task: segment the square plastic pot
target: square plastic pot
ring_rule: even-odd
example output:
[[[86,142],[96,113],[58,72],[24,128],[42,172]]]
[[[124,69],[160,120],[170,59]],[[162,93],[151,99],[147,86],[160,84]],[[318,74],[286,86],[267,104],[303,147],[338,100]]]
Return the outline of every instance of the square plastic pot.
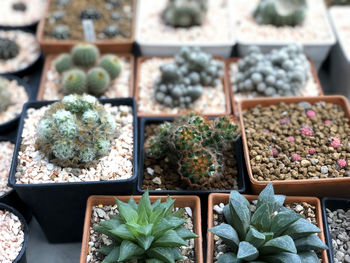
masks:
[[[32,210],[33,214],[41,226],[50,243],[54,243],[77,242],[81,240],[82,234],[85,206],[87,198],[91,195],[129,194],[134,192],[137,178],[137,126],[136,110],[135,101],[131,98],[123,99],[103,99],[99,101],[104,104],[109,103],[114,106],[125,105],[132,107],[133,111],[133,174],[131,178],[120,180],[81,182],[50,183],[36,184],[18,184],[15,177],[18,161],[18,153],[21,146],[24,121],[27,115],[27,110],[30,108],[38,109],[53,103],[54,101],[37,102],[27,103],[24,107],[20,122],[17,139],[9,180],[10,186],[14,188],[20,197]]]
[[[258,194],[265,188],[269,181],[258,181],[253,177],[252,168],[250,164],[249,148],[248,147],[247,137],[245,133],[245,128],[243,116],[243,111],[254,107],[258,105],[265,107],[272,105],[277,105],[281,103],[289,104],[298,103],[304,101],[313,104],[322,101],[339,105],[344,111],[346,119],[347,117],[350,121],[350,111],[348,102],[346,98],[342,96],[323,96],[319,97],[295,97],[273,98],[264,98],[244,100],[239,104],[239,116],[241,125],[242,133],[243,146],[248,173],[253,194]],[[275,192],[287,195],[297,195],[316,196],[320,197],[327,196],[348,196],[350,187],[350,177],[340,177],[338,178],[314,179],[290,180],[277,180],[271,181],[274,186]]]
[[[323,225],[322,216],[321,203],[319,199],[315,197],[309,197],[295,196],[291,197],[287,196],[285,203],[290,204],[298,202],[306,202],[316,207],[316,218],[317,226],[323,231],[319,235],[320,239],[325,242],[324,232]],[[208,202],[208,229],[214,227],[213,207],[222,203],[227,204],[229,201],[229,194],[222,194],[214,193],[209,195]],[[213,263],[214,247],[214,236],[212,232],[207,231],[207,263]],[[258,199],[258,195],[244,195],[245,198],[250,202]],[[326,250],[323,250],[321,256],[322,254],[322,263],[328,263],[328,259],[327,257]]]
[[[336,251],[333,250],[331,233],[330,232],[327,217],[326,208],[331,209],[329,210],[334,211],[338,209],[343,209],[345,210],[350,209],[350,198],[339,198],[329,197],[325,197],[323,198],[322,199],[322,211],[325,234],[326,239],[328,248],[327,254],[329,262],[332,263],[334,262],[334,256]]]
[[[142,189],[144,173],[144,151],[145,133],[145,129],[146,125],[155,124],[161,124],[167,121],[173,121],[173,118],[141,118],[140,123],[140,131],[139,162],[139,172],[137,186],[137,193],[143,193],[146,191]],[[237,183],[238,189],[237,189],[240,193],[244,193],[247,191],[246,186],[246,170],[244,164],[244,158],[242,150],[242,143],[241,138],[235,142],[234,146],[235,156],[237,164],[238,175],[237,176]],[[223,193],[229,193],[232,189],[228,190],[149,190],[149,194],[186,195],[197,195],[201,197],[205,197],[210,193],[214,192]]]
[[[174,207],[182,208],[186,207],[190,207],[192,211],[192,215],[194,220],[194,231],[199,237],[195,239],[194,238],[195,246],[196,263],[203,263],[202,237],[201,222],[201,210],[200,199],[196,196],[171,196],[172,199],[175,199]],[[91,196],[87,202],[85,217],[83,238],[82,241],[82,247],[81,252],[80,263],[87,263],[86,258],[88,254],[89,246],[90,231],[92,210],[93,206],[100,205],[115,205],[115,197],[119,200],[127,203],[131,196]],[[167,196],[164,195],[160,196],[150,196],[150,200],[152,203],[161,198],[162,202],[166,201]],[[141,196],[132,196],[137,203],[140,200]]]

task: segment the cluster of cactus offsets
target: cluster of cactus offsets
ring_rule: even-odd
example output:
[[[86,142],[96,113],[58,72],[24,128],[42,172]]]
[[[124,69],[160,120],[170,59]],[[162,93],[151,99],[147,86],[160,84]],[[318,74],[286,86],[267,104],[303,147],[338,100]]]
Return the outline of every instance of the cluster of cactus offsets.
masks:
[[[138,262],[161,263],[161,262],[174,263],[183,258],[179,247],[188,246],[187,240],[193,239],[199,237],[195,233],[183,227],[186,220],[182,218],[185,211],[183,208],[176,210],[174,208],[175,200],[168,197],[164,203],[159,199],[151,204],[148,191],[146,191],[138,203],[131,197],[128,203],[115,199],[119,213],[111,216],[110,220],[101,221],[94,229],[108,236],[111,240],[111,244],[100,249],[99,252],[106,256],[103,262]]]
[[[162,65],[160,68],[161,73],[161,77],[156,80],[154,85],[155,89],[155,98],[158,103],[163,104],[168,107],[191,108],[193,104],[202,94],[204,86],[207,87],[213,86],[214,87],[220,83],[220,79],[223,75],[223,62],[216,60],[214,60],[210,54],[203,52],[197,47],[190,48],[188,47],[183,47],[179,53],[174,57],[175,61],[174,63]]]
[[[6,111],[8,107],[12,104],[12,101],[11,94],[8,88],[9,81],[7,79],[3,78],[0,77],[0,113]]]
[[[71,36],[69,28],[65,25],[58,25],[52,30],[51,34],[54,38],[62,40],[67,39]]]
[[[45,153],[53,162],[63,167],[87,167],[95,163],[97,159],[108,154],[110,150],[112,141],[115,137],[116,131],[116,124],[112,116],[106,111],[104,107],[95,97],[85,94],[81,95],[73,94],[65,97],[59,102],[52,104],[46,112],[44,116],[40,121],[37,130],[38,137],[36,143],[38,149]]]
[[[190,114],[177,119],[172,123],[165,123],[161,125],[156,135],[149,137],[145,143],[145,152],[147,156],[155,159],[159,159],[167,157],[172,164],[177,167],[177,171],[182,178],[190,184],[202,184],[208,181],[216,180],[222,175],[224,162],[222,160],[223,152],[231,150],[234,142],[239,136],[238,127],[232,118],[228,117],[219,117],[213,120],[194,114]]]
[[[297,45],[291,45],[278,49],[274,50],[267,54],[262,54],[259,48],[254,46],[250,48],[249,55],[243,58],[238,61],[238,72],[233,77],[233,88],[234,92],[256,92],[263,96],[271,96],[275,97],[284,96],[299,96],[302,88],[304,88],[308,80],[311,76],[310,64],[304,54],[301,46]]]
[[[259,2],[259,3],[253,14],[253,15],[258,24],[270,24],[278,27],[285,26],[296,26],[302,24],[305,18],[308,9],[307,7],[306,0],[263,0]]]
[[[253,262],[304,263],[302,262],[314,263],[318,263],[319,259],[315,251],[321,251],[328,248],[317,235],[321,230],[310,222],[294,211],[283,206],[286,196],[276,195],[271,182],[260,194],[257,203],[255,212],[251,215],[250,205],[249,201],[238,192],[234,191],[231,192],[228,204],[224,207],[223,212],[227,223],[223,223],[208,230],[221,238],[224,244],[228,246],[228,252],[219,257],[218,263]]]
[[[169,25],[173,27],[190,27],[194,26],[201,25],[203,21],[207,11],[207,0],[169,0],[162,14],[162,17],[165,23],[165,24]]]
[[[64,53],[60,55],[55,59],[54,64],[56,71],[63,76],[62,79],[62,87],[65,94],[70,94],[75,93],[77,94],[90,93],[97,96],[102,95],[109,87],[111,81],[120,75],[122,67],[119,59],[116,55],[108,54],[105,55],[98,61],[100,54],[98,48],[94,45],[85,43],[83,44],[79,44],[73,47],[71,53]]]
[[[0,38],[0,60],[6,60],[11,59],[17,56],[19,52],[19,47],[17,43],[13,40],[6,38]]]

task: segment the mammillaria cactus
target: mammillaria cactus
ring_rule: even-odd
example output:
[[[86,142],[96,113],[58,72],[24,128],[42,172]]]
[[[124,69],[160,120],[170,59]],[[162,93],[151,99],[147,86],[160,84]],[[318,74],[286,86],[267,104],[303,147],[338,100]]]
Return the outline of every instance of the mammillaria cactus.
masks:
[[[206,14],[207,10],[207,0],[168,0],[167,5],[162,14],[162,18],[166,24],[175,27],[189,27],[199,25],[201,25]]]
[[[100,252],[106,256],[103,262],[149,262],[158,263],[165,262],[169,263],[183,259],[179,246],[188,246],[186,240],[197,238],[196,234],[186,228],[182,227],[186,220],[181,218],[185,211],[183,208],[175,210],[174,205],[175,201],[169,197],[164,203],[159,199],[151,205],[148,192],[147,190],[143,195],[138,204],[131,197],[128,203],[123,202],[116,199],[116,203],[119,211],[118,215],[113,215],[110,220],[102,221],[94,229],[108,236],[111,240],[111,245],[101,248]]]
[[[231,150],[234,142],[239,136],[238,131],[238,127],[231,117],[219,117],[214,120],[210,120],[204,117],[193,114],[178,118],[172,123],[165,123],[161,125],[156,135],[148,138],[145,144],[145,151],[147,155],[153,158],[158,159],[166,157],[177,167],[178,172],[185,181],[190,184],[201,184],[211,180],[215,180],[221,176],[223,168],[222,156],[222,152]]]
[[[299,96],[301,90],[306,84],[308,80],[311,76],[310,65],[302,50],[302,47],[298,45],[291,45],[277,50],[277,49],[268,54],[262,54],[259,48],[255,47],[251,47],[249,54],[238,61],[238,73],[232,77],[234,77],[234,92],[252,92],[254,91],[263,96]]]
[[[214,60],[211,55],[201,51],[200,48],[193,48],[183,47],[179,54],[175,55],[175,63],[167,64],[160,66],[161,75],[162,76],[155,81],[155,97],[156,101],[169,107],[173,107],[190,108],[194,102],[202,95],[203,90],[203,86],[216,86],[220,81],[220,79],[223,75],[223,63],[220,61]]]
[[[63,73],[63,72],[68,70],[72,68],[73,66],[73,62],[72,57],[71,55],[67,53],[63,53],[58,56],[58,58],[56,58],[54,62],[55,68],[58,73]]]
[[[52,30],[51,35],[57,39],[64,40],[64,39],[68,39],[70,36],[70,32],[69,28],[65,25],[58,25]]]
[[[306,0],[262,0],[258,5],[253,14],[254,17],[259,24],[271,24],[277,26],[294,26],[302,24],[306,16],[307,8]]]
[[[63,167],[85,167],[89,166],[102,157],[109,153],[112,141],[115,137],[116,125],[111,115],[106,111],[104,107],[95,97],[86,94],[82,95],[71,95],[64,97],[62,101],[52,104],[46,112],[44,116],[40,121],[37,130],[38,137],[36,142],[38,149],[45,153],[52,161]]]
[[[312,263],[318,263],[319,260],[315,251],[320,251],[328,248],[317,235],[321,230],[310,222],[292,210],[288,209],[283,206],[285,196],[274,194],[273,186],[271,182],[260,194],[257,203],[255,212],[251,215],[250,202],[236,191],[232,191],[230,195],[229,202],[224,208],[223,212],[227,223],[223,223],[208,230],[221,238],[224,244],[228,246],[230,252],[224,254],[219,258],[218,263],[250,262],[260,262],[301,263],[305,262]]]
[[[17,43],[13,40],[6,38],[0,38],[0,60],[6,60],[11,59],[17,56],[19,52],[19,47]]]
[[[71,94],[73,93],[78,94],[82,94],[86,92],[87,90],[87,81],[85,72],[79,69],[72,69],[65,72],[64,73],[62,79],[62,84],[63,92],[66,94]]]
[[[8,80],[0,77],[0,113],[6,111],[9,105],[10,106],[12,103],[12,101],[11,94],[8,88],[8,84],[9,84]]]
[[[87,43],[80,43],[82,44],[78,44],[73,47],[71,52],[73,60],[75,65],[83,67],[90,67],[94,65],[95,65],[99,55],[99,51],[97,47],[95,45]]]

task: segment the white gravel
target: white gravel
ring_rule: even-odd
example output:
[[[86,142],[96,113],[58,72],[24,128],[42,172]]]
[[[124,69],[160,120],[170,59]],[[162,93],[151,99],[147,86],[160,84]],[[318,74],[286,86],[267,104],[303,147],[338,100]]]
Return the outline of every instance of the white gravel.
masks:
[[[156,102],[154,98],[154,88],[153,86],[155,79],[161,75],[159,68],[162,64],[172,63],[173,59],[171,58],[152,58],[141,63],[140,70],[139,83],[135,84],[139,86],[140,91],[137,100],[138,108],[138,112],[144,114],[173,114],[184,113],[185,110],[178,108],[170,108]],[[203,114],[225,114],[226,106],[225,99],[224,86],[222,82],[216,87],[205,87],[202,96],[194,102],[193,111]]]
[[[24,240],[24,233],[22,229],[22,225],[18,217],[8,211],[0,210],[0,263],[12,263],[17,256],[20,252],[22,248]]]
[[[333,22],[335,29],[337,33],[338,39],[340,41],[345,53],[346,53],[349,60],[350,62],[350,6],[344,6],[340,7],[332,7],[331,15],[332,15]]]
[[[109,104],[105,104],[106,111],[110,113],[115,119],[120,135],[115,139],[110,151],[109,155],[101,158],[95,168],[91,167],[89,169],[67,168],[63,168],[52,164],[46,156],[35,148],[35,142],[37,138],[37,126],[48,107],[48,106],[37,109],[30,108],[27,112],[27,117],[25,120],[22,135],[22,141],[21,150],[18,155],[18,163],[16,175],[16,184],[34,184],[47,183],[70,182],[102,181],[109,180],[116,180],[127,179],[131,177],[133,173],[133,121],[132,108],[128,106],[112,106]]]
[[[14,149],[14,144],[10,143],[12,142],[3,141],[1,142],[0,143],[0,197],[8,192],[12,189],[8,185],[8,179],[11,166],[13,153]]]
[[[116,79],[112,81],[109,88],[102,97],[110,98],[125,97],[132,97],[132,89],[130,92],[130,83],[133,77],[130,60],[125,57],[119,57],[122,65],[122,70],[120,75]],[[58,100],[62,99],[64,95],[62,91],[61,84],[61,76],[56,70],[52,62],[46,74],[47,81],[43,84],[44,86],[43,100]]]

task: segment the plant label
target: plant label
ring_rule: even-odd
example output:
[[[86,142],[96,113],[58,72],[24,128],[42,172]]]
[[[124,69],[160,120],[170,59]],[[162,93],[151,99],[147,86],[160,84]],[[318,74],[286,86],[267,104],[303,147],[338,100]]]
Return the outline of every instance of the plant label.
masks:
[[[96,41],[96,37],[94,27],[93,21],[89,19],[83,19],[82,22],[84,33],[85,41],[89,42],[93,42]]]

